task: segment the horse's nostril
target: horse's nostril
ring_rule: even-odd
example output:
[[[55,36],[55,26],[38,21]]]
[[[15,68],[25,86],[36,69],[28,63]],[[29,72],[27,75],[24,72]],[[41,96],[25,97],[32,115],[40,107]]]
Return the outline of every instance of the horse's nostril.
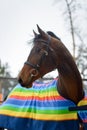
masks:
[[[19,78],[18,81],[21,85],[23,82],[21,78]]]

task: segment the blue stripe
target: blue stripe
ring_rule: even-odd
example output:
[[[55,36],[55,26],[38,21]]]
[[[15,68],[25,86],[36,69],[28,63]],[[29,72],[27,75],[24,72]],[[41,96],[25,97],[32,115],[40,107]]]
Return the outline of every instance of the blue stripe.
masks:
[[[58,107],[65,107],[70,106],[74,106],[76,105],[72,102],[66,100],[60,101],[56,101],[55,100],[53,101],[54,100],[50,101],[52,100],[48,101],[41,102],[43,101],[29,100],[23,100],[13,99],[9,99],[2,105],[8,104],[12,105],[15,104],[13,105],[24,106],[28,106],[28,107],[32,105],[36,107],[40,107],[44,106],[45,107],[50,107],[48,106],[53,107],[53,106]]]
[[[0,127],[2,127],[6,128],[10,130],[78,130],[79,128],[79,122],[75,120],[67,121],[43,121],[30,119],[18,118],[6,116],[0,115]]]
[[[35,84],[34,82],[33,87],[35,90],[42,90],[46,89],[47,90],[51,88],[57,88],[56,83],[57,85],[57,80],[54,80],[50,83],[37,83]],[[38,85],[37,86],[37,84],[38,84]]]
[[[19,109],[22,107],[25,108],[29,109],[30,108],[35,108],[41,110],[62,110],[66,109],[67,111],[69,103],[65,102],[66,101],[62,102],[64,104],[61,105],[61,101],[59,105],[59,101],[57,102],[53,101],[55,102],[37,102],[34,100],[30,101],[26,100],[28,101],[14,100],[10,99],[6,101],[7,102],[2,105],[3,107],[6,106],[10,106],[15,107]],[[72,106],[72,104],[69,105]]]

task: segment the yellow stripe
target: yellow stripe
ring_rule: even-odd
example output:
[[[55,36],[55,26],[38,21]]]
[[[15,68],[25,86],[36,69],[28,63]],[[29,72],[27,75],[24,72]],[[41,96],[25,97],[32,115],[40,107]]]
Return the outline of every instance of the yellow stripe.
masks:
[[[23,97],[29,96],[33,96],[31,95],[38,96],[39,94],[39,97],[50,96],[48,97],[53,96],[59,96],[59,94],[55,91],[53,92],[49,92],[51,93],[46,92],[45,94],[39,93],[35,93],[31,92],[27,93],[19,92],[13,92],[13,93],[9,95],[9,97],[14,95],[25,96]]]
[[[78,105],[78,106],[87,105],[87,100],[83,100],[79,102]]]
[[[54,114],[56,115],[52,114],[51,115],[45,114],[41,114],[29,113],[25,112],[27,113],[23,112],[18,113],[20,112],[14,112],[7,110],[0,110],[0,114],[3,115],[11,116],[15,117],[24,118],[29,118],[39,120],[52,120],[56,121],[69,120],[77,120],[77,114],[75,113],[65,114],[61,115],[63,114],[59,115],[61,114]]]

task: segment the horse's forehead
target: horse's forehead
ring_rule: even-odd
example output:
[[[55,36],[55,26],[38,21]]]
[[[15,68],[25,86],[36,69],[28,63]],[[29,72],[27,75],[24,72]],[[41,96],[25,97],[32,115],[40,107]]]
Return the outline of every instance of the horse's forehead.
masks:
[[[48,46],[48,42],[46,40],[42,39],[35,39],[33,43],[34,43],[34,47],[38,47],[37,46],[39,47]]]

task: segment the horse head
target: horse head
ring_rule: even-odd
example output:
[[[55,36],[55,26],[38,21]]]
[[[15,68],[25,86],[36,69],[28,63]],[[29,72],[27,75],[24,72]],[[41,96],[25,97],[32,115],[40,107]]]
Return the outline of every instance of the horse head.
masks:
[[[28,57],[26,62],[25,62],[23,67],[19,74],[18,79],[19,82],[22,86],[31,87],[32,83],[32,82],[41,77],[49,72],[50,72],[55,69],[56,69],[57,65],[56,58],[56,54],[53,48],[52,44],[56,42],[56,41],[60,41],[60,39],[56,39],[58,38],[51,32],[49,32],[45,33],[37,24],[37,28],[39,33],[38,35],[34,30],[33,33],[34,31],[33,47],[31,51],[29,56]],[[52,35],[55,37],[50,36]]]

